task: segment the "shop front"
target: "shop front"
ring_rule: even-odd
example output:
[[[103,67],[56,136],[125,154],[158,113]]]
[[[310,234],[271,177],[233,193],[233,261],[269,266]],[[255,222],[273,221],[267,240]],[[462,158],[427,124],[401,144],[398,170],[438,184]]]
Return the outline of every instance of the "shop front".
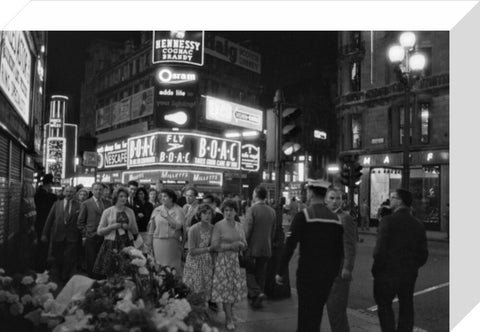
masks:
[[[428,230],[441,231],[447,231],[448,221],[445,217],[449,200],[449,153],[445,150],[430,151],[417,151],[411,153],[410,180],[409,184],[414,200],[412,206],[413,213],[418,219],[423,221]],[[391,192],[401,187],[403,162],[403,153],[389,153],[387,154],[373,154],[360,156],[359,160],[364,168],[364,180],[360,187],[360,203],[365,198],[370,209],[370,218],[376,220],[379,206],[388,199]]]

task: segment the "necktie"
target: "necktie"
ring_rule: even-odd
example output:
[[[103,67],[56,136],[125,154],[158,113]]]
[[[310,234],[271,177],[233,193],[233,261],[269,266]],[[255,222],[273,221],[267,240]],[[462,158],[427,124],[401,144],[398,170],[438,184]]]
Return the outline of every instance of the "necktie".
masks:
[[[104,206],[102,200],[98,200],[100,211],[103,212],[104,210]]]
[[[69,200],[67,200],[67,202],[65,210],[65,223],[66,225],[69,218],[70,213],[71,201]]]

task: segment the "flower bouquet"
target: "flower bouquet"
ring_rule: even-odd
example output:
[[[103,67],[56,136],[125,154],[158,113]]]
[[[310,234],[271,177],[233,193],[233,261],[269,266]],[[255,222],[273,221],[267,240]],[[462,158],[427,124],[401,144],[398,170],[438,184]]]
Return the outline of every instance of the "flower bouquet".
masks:
[[[66,310],[64,322],[57,327],[56,331],[123,331],[127,332],[138,331],[213,331],[217,329],[211,329],[204,319],[206,317],[195,303],[200,297],[192,293],[177,275],[175,269],[166,266],[162,267],[155,264],[153,258],[132,247],[127,247],[114,256],[117,274],[107,280],[97,281],[85,292],[84,296],[77,297],[78,301],[72,301]],[[193,310],[189,300],[194,303]]]
[[[6,275],[5,270],[0,269],[0,320],[2,323],[2,327],[6,327],[6,331],[11,331],[15,330],[19,331],[32,330],[33,326],[37,326],[41,323],[46,323],[47,319],[42,319],[41,313],[49,313],[58,311],[52,292],[57,289],[57,285],[49,280],[48,271],[38,274],[33,272],[24,274],[16,274],[11,277]]]

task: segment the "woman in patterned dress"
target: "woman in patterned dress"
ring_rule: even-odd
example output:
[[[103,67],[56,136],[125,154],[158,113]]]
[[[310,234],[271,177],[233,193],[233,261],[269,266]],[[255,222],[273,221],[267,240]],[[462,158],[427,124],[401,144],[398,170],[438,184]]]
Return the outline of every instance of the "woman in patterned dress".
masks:
[[[93,272],[110,278],[115,272],[115,259],[113,259],[114,250],[119,251],[132,244],[134,237],[138,235],[138,228],[133,210],[126,206],[128,195],[128,191],[124,188],[119,188],[113,195],[113,205],[103,211],[97,230],[98,235],[104,236],[104,240],[98,254],[93,268]]]
[[[232,200],[226,200],[223,207],[224,219],[215,224],[212,237],[212,249],[218,253],[214,259],[214,269],[212,293],[212,301],[223,303],[226,319],[226,326],[227,330],[234,330],[235,326],[233,322],[233,304],[240,302],[247,297],[246,275],[245,270],[240,268],[238,256],[239,252],[247,248],[247,245],[242,225],[236,222],[235,218],[237,211],[237,204]]]
[[[147,246],[149,246],[149,251],[153,252],[155,261],[158,265],[174,267],[178,275],[181,275],[181,257],[183,249],[181,242],[182,229],[185,221],[185,216],[181,207],[176,204],[177,196],[173,190],[164,188],[161,192],[161,198],[162,204],[154,209],[149,224],[148,234],[149,234]]]
[[[188,233],[188,252],[184,268],[183,282],[188,286],[196,293],[203,293],[205,297],[205,302],[211,298],[211,293],[213,274],[213,262],[211,254],[211,241],[213,230],[213,226],[211,222],[213,210],[208,204],[201,204],[197,210],[196,217],[200,222],[191,227]]]

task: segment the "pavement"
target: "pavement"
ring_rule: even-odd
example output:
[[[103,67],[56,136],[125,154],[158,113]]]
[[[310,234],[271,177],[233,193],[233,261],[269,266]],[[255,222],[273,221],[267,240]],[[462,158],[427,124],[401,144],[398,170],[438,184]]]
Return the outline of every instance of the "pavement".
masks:
[[[448,243],[449,241],[448,235],[446,232],[432,231],[426,231],[427,240],[429,241],[440,242]],[[377,227],[370,227],[369,230],[359,230],[358,229],[359,235],[369,235],[376,236],[377,232]]]
[[[297,296],[295,290],[292,288],[292,297],[280,300],[266,300],[264,303],[264,308],[258,309],[252,309],[250,305],[245,301],[234,306],[234,315],[236,318],[236,332],[254,332],[259,331],[292,332],[296,331],[297,323]],[[378,320],[377,315],[363,311],[347,309],[347,313],[351,332],[381,332]],[[212,317],[215,326],[219,328],[221,332],[226,331],[224,324],[225,317],[223,312],[219,312]],[[326,312],[324,310],[322,322],[321,332],[331,331]]]

